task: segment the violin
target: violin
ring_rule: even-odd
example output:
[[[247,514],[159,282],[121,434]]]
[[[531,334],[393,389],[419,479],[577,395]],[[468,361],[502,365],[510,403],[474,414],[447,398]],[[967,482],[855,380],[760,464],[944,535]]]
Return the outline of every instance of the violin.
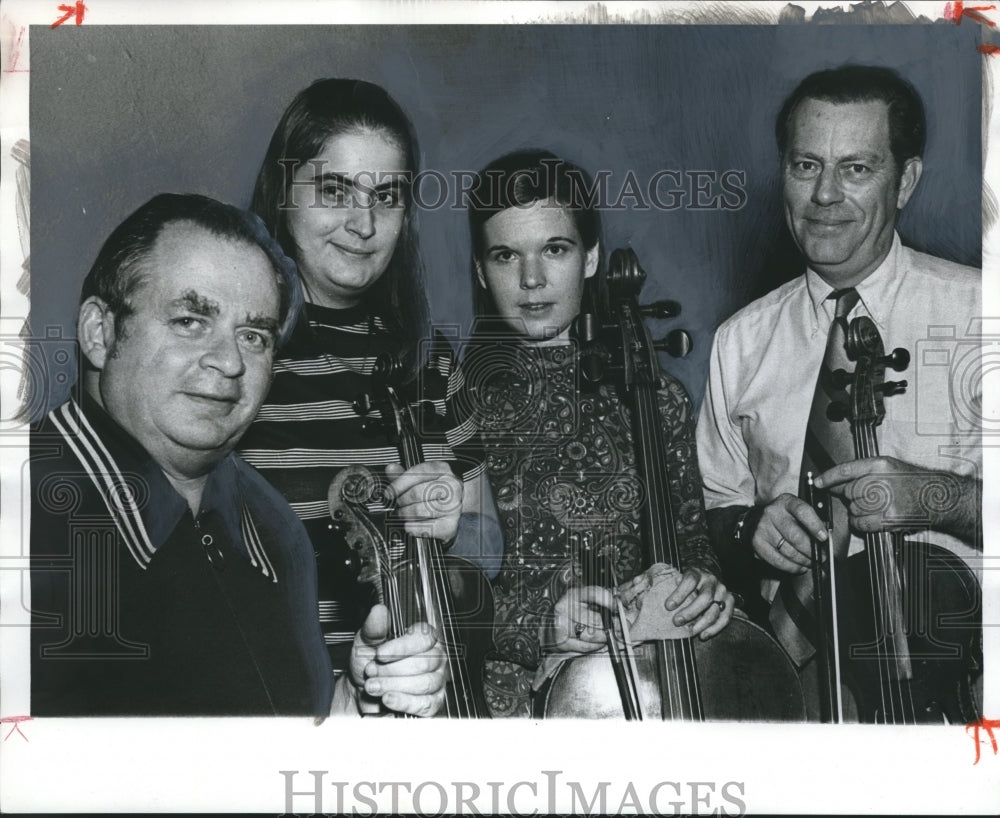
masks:
[[[705,642],[677,630],[633,640],[619,605],[618,617],[606,612],[604,619],[609,651],[572,658],[559,666],[543,695],[536,697],[537,711],[543,716],[652,718],[698,720],[803,720],[805,715],[803,695],[794,665],[777,642],[758,626],[737,615],[720,634]],[[662,380],[656,351],[663,349],[678,357],[692,348],[689,335],[677,329],[661,341],[653,342],[643,322],[643,316],[671,317],[681,312],[679,303],[664,300],[643,308],[636,299],[646,277],[633,250],[617,250],[612,254],[602,289],[600,316],[583,315],[577,326],[582,341],[600,340],[611,354],[581,356],[583,378],[598,382],[613,371],[617,393],[630,412],[637,473],[646,493],[641,508],[644,565],[649,569],[683,568],[677,537],[658,395]],[[591,553],[584,561],[607,566],[612,555]]]
[[[930,723],[967,723],[982,717],[974,686],[982,671],[981,590],[976,577],[959,557],[940,547],[926,542],[905,541],[902,532],[882,531],[864,534],[865,551],[853,558],[831,557],[825,544],[814,541],[813,572],[819,637],[817,651],[819,709],[822,721],[903,724]],[[858,316],[849,324],[845,346],[848,358],[856,363],[853,374],[840,369],[833,375],[835,384],[848,392],[849,402],[833,401],[826,414],[833,423],[849,420],[857,459],[879,456],[877,429],[885,417],[884,398],[906,390],[907,381],[885,381],[885,369],[906,370],[910,354],[900,347],[887,356],[878,329],[868,316]],[[832,529],[831,497],[810,485],[810,501]]]
[[[417,622],[426,622],[433,628],[445,652],[448,671],[445,705],[440,715],[459,718],[490,718],[484,695],[483,678],[485,656],[493,650],[493,599],[491,587],[480,569],[472,563],[445,552],[436,539],[408,534],[400,523],[369,513],[367,509],[384,498],[384,486],[367,467],[356,465],[341,470],[331,483],[328,495],[331,516],[355,554],[358,581],[370,585],[376,601],[387,606],[390,620],[389,639],[398,638]],[[371,390],[355,401],[355,409],[364,416],[377,408],[383,424],[394,438],[405,470],[425,461],[411,408],[400,394],[403,369],[398,358],[388,353],[376,359]],[[423,420],[432,421],[433,406]]]

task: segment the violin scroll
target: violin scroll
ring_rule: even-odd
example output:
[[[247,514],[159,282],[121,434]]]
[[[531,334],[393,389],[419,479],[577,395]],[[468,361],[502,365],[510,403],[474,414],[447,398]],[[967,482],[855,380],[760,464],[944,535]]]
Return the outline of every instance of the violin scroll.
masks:
[[[383,599],[381,583],[388,559],[389,546],[377,524],[368,514],[367,505],[377,499],[383,488],[377,477],[366,467],[359,465],[350,465],[341,470],[331,482],[328,492],[328,507],[334,528],[343,538],[354,554],[352,562],[359,582],[372,585],[379,600]]]
[[[483,670],[486,656],[494,649],[492,637],[493,602],[491,589],[480,569],[455,556],[444,553],[440,543],[430,537],[407,535],[401,526],[385,525],[387,537],[382,535],[379,524],[363,513],[362,504],[352,502],[351,493],[370,498],[373,490],[355,465],[341,471],[349,476],[330,488],[331,516],[351,519],[350,543],[357,551],[363,571],[361,579],[371,581],[390,614],[390,634],[401,637],[411,625],[424,621],[432,627],[449,660],[445,715],[467,717],[489,717],[483,690]],[[397,356],[387,354],[377,357],[371,377],[371,390],[355,400],[355,410],[364,416],[376,410],[379,417],[365,422],[380,423],[397,448],[401,466],[407,470],[425,461],[419,432],[434,429],[439,421],[433,402],[420,400],[414,409],[404,396],[404,367]],[[336,507],[334,494],[347,508]],[[367,469],[360,470],[379,484]]]

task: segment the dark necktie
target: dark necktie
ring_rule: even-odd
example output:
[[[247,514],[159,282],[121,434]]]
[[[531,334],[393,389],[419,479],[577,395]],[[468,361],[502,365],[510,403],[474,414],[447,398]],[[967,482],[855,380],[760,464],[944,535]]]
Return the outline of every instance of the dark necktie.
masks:
[[[800,478],[800,497],[808,498],[807,475],[815,477],[838,463],[856,459],[849,421],[835,421],[828,419],[827,408],[835,401],[847,406],[849,399],[843,388],[835,385],[833,373],[838,369],[850,371],[850,362],[846,354],[847,316],[860,299],[854,287],[832,292],[827,298],[836,300],[835,315],[829,330],[824,358],[817,379],[807,427]],[[803,574],[785,577],[781,582],[768,617],[778,639],[794,661],[801,667],[814,653],[817,637],[812,571]],[[847,509],[837,498],[829,496],[833,525],[831,548],[836,557],[845,557],[850,538]]]

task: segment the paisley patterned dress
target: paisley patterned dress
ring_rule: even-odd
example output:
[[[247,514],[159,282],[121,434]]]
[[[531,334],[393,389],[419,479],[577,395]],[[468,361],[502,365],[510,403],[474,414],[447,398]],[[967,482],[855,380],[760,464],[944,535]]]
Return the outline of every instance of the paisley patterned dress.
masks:
[[[504,533],[505,553],[501,570],[494,582],[498,660],[487,663],[486,700],[495,716],[531,716],[531,682],[542,657],[539,633],[552,619],[555,604],[572,584],[581,584],[580,549],[611,554],[617,581],[626,581],[643,570],[640,514],[645,495],[636,470],[628,412],[609,385],[582,389],[575,344],[537,347],[508,341],[479,347],[462,365],[471,384],[487,456],[487,466]],[[666,445],[672,506],[683,567],[699,567],[718,575],[718,564],[708,540],[694,438],[694,410],[682,384],[667,375],[659,394],[659,408]]]

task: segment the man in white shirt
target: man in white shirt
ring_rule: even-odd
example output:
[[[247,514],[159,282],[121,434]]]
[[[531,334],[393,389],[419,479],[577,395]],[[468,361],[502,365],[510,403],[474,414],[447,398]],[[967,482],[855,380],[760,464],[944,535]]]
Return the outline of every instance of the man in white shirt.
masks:
[[[739,574],[770,577],[760,590],[769,603],[782,577],[810,571],[813,538],[827,540],[826,525],[814,509],[798,496],[806,427],[834,313],[832,293],[855,287],[859,298],[846,320],[866,314],[875,322],[887,351],[903,346],[913,357],[906,392],[885,397],[885,420],[878,428],[881,455],[839,463],[816,477],[815,485],[842,498],[850,521],[851,553],[859,551],[865,532],[904,530],[933,532],[926,537],[967,556],[981,549],[981,386],[976,336],[981,312],[981,272],[903,247],[895,231],[896,219],[919,183],[926,128],[921,100],[912,86],[889,69],[848,66],[808,76],[784,103],[776,125],[788,227],[809,265],[806,273],[744,308],[720,326],[714,341],[707,389],[698,427],[698,447],[710,527],[725,562]],[[932,350],[951,375],[942,389],[937,369],[922,365],[935,357],[918,358],[923,350]]]

